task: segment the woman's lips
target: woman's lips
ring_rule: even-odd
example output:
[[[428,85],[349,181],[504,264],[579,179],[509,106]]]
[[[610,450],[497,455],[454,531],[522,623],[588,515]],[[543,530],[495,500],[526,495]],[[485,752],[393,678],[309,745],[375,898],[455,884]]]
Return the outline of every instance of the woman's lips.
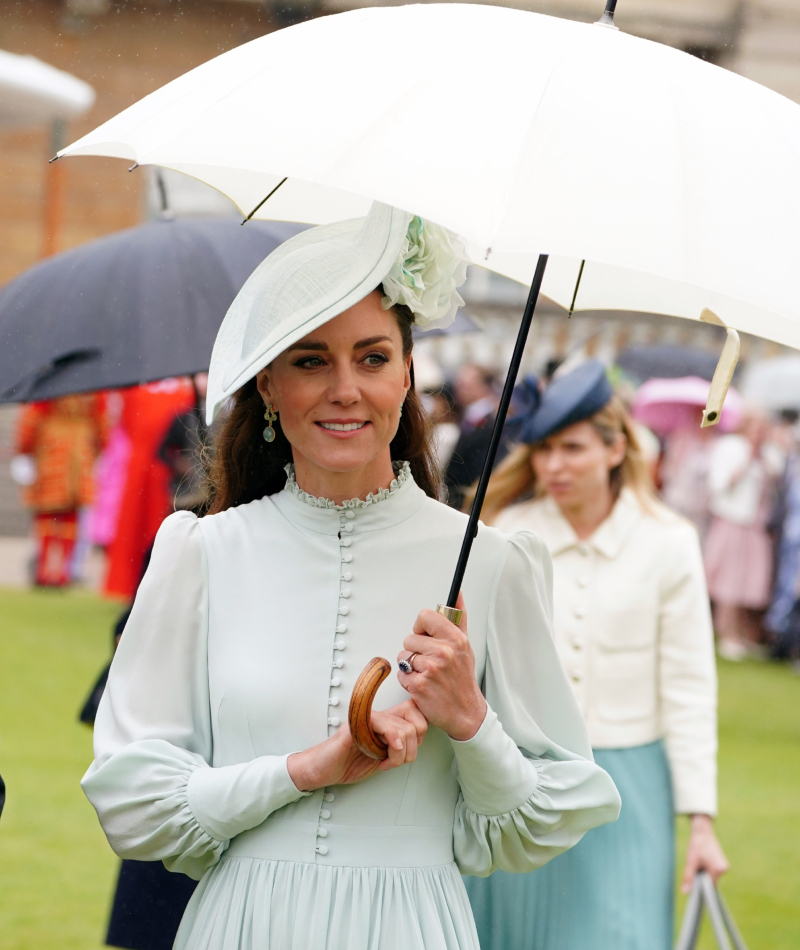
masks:
[[[335,438],[342,439],[353,438],[363,431],[370,425],[370,421],[357,420],[329,421],[317,421],[315,424],[324,431]]]

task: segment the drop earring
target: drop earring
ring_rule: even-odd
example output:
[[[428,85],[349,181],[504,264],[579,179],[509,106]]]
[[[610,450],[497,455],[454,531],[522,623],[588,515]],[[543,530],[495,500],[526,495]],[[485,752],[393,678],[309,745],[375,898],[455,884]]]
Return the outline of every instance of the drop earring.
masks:
[[[276,433],[272,425],[273,422],[277,420],[277,413],[273,411],[271,403],[267,403],[264,417],[267,422],[267,426],[263,429],[263,438],[268,443],[274,441]]]
[[[399,417],[402,417],[403,412],[403,408],[404,404],[405,403],[401,402],[399,412]]]

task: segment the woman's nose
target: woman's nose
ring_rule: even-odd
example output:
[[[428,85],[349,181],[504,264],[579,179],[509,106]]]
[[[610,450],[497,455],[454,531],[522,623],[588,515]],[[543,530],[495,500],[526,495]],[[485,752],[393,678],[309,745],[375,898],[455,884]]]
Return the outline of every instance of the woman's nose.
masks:
[[[328,398],[332,402],[349,405],[356,401],[360,398],[360,392],[352,368],[349,366],[339,367],[335,369],[328,394]]]

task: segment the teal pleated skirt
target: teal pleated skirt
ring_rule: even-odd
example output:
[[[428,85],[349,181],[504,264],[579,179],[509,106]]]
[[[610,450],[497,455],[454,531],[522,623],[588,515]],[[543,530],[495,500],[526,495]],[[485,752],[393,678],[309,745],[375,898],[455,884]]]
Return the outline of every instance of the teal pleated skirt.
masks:
[[[588,832],[579,844],[531,874],[512,874],[498,871],[487,878],[464,877],[475,918],[481,950],[671,950],[673,936],[674,820],[670,770],[662,741],[642,746],[616,750],[594,750],[595,760],[612,777],[621,795],[622,807],[619,820]]]

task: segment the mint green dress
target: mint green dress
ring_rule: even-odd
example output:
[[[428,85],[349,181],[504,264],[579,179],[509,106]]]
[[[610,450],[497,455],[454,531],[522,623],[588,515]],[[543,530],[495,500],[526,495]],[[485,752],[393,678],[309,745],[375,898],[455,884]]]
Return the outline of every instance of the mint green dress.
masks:
[[[477,936],[460,872],[529,871],[576,844],[588,829],[616,818],[620,802],[614,783],[592,758],[586,730],[551,638],[551,558],[535,534],[509,537],[492,528],[481,528],[464,584],[470,636],[489,709],[477,736],[461,743],[432,727],[414,763],[375,775],[360,784],[299,792],[287,771],[288,756],[325,740],[344,722],[355,678],[374,655],[394,660],[419,611],[445,599],[465,524],[464,516],[425,496],[404,465],[390,489],[341,506],[307,495],[290,479],[284,491],[203,519],[182,511],[165,520],[110,673],[95,727],[95,759],[82,784],[116,853],[127,858],[157,861],[200,880],[174,944],[183,950],[478,950]],[[379,690],[375,707],[388,708],[408,698],[394,675]]]

